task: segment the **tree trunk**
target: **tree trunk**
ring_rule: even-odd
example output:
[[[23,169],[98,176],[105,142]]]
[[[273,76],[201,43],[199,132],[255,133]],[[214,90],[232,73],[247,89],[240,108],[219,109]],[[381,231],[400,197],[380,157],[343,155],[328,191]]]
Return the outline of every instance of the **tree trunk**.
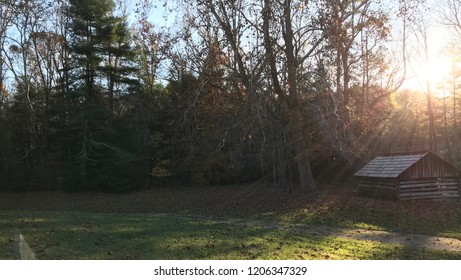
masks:
[[[293,145],[297,167],[300,183],[300,191],[306,193],[314,191],[315,187],[315,181],[313,176],[306,146],[304,138],[302,122],[302,118],[300,113],[299,106],[296,106],[290,113],[290,118],[289,122],[290,128],[290,134],[292,138]]]
[[[80,153],[80,179],[81,187],[85,188],[87,183],[88,160],[89,155],[88,154],[88,134],[89,132],[88,121],[87,119],[84,123],[83,130],[83,138],[82,149]]]
[[[286,107],[289,132],[293,146],[300,182],[300,191],[305,193],[313,191],[315,187],[315,183],[313,177],[303,135],[302,117],[300,103],[300,96],[298,90],[298,86],[297,71],[298,65],[295,54],[293,45],[294,37],[291,19],[291,0],[285,0],[284,5],[284,13],[282,21],[284,29],[283,37],[285,44],[284,52],[286,57],[287,76],[288,96],[283,90],[277,74],[277,69],[273,43],[270,34],[270,23],[272,8],[270,0],[264,0],[263,19],[264,44],[266,52],[266,58],[275,93],[278,95]]]
[[[427,82],[427,104],[428,108],[429,128],[429,150],[432,152],[437,154],[437,143],[435,127],[435,118],[433,110],[432,101],[432,95],[429,82]]]
[[[305,144],[303,132],[303,120],[301,112],[300,97],[298,90],[297,67],[298,69],[297,61],[295,56],[293,43],[294,39],[291,18],[291,1],[286,0],[284,13],[285,29],[284,39],[286,44],[285,51],[287,62],[287,78],[290,104],[289,105],[290,113],[289,122],[297,166],[300,180],[300,190],[303,192],[312,192],[315,187],[315,181],[314,181],[308,156]]]
[[[109,118],[112,123],[114,119],[114,79],[111,74],[110,76],[109,79],[109,87],[108,91],[109,103]]]
[[[346,126],[348,126],[350,122],[350,93],[349,86],[350,80],[349,65],[348,56],[348,52],[346,48],[345,47],[342,51],[342,56],[341,54],[342,60],[343,82],[343,98],[344,106],[343,104],[344,112],[344,121]]]
[[[6,88],[3,82],[3,73],[2,62],[3,64],[1,53],[0,55],[0,122],[1,124],[2,116],[2,110],[4,99],[4,98],[6,95]]]

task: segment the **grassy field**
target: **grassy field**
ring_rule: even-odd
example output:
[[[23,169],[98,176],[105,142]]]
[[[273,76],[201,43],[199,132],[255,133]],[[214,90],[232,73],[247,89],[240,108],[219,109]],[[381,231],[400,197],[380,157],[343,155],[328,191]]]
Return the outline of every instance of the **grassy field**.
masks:
[[[0,243],[0,259],[14,259],[15,242],[14,237],[15,232],[21,232],[39,259],[363,259],[461,259],[461,252],[447,252],[421,249],[377,242],[352,240],[317,236],[303,236],[281,231],[234,225],[227,225],[204,220],[154,216],[145,214],[99,214],[79,212],[74,213],[58,211],[33,213],[20,211],[1,212]]]
[[[39,193],[0,193],[0,259],[14,259],[15,233],[21,232],[39,259],[461,259],[460,253],[440,252],[377,242],[359,241],[317,236],[302,236],[282,231],[216,223],[205,219],[186,219],[153,216],[152,213],[163,213],[197,215],[208,217],[231,217],[253,219],[263,219],[295,223],[367,229],[378,229],[404,233],[415,233],[449,237],[461,239],[461,203],[455,202],[414,201],[407,202],[383,200],[355,196],[346,188],[325,189],[316,199],[302,197],[262,186],[238,186],[191,188],[165,188],[126,194],[107,194],[97,193],[71,194],[47,192]]]

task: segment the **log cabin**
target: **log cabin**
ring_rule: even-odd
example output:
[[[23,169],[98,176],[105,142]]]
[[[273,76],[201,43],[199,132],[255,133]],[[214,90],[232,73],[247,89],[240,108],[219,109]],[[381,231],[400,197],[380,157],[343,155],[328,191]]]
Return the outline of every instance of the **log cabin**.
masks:
[[[418,153],[413,153],[382,155],[375,158],[354,174],[358,178],[357,192],[361,194],[384,197],[402,200],[421,199],[460,199],[460,179],[461,171],[456,167],[432,152],[420,152]]]

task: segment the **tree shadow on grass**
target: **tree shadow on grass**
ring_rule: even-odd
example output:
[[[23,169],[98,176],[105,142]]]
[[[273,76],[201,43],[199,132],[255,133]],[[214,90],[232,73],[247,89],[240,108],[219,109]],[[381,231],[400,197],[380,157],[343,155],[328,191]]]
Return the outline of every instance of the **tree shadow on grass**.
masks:
[[[421,200],[407,201],[400,201],[366,197],[354,195],[350,190],[339,194],[335,193],[321,196],[313,203],[294,210],[282,217],[287,221],[294,223],[302,223],[324,225],[335,227],[368,229],[379,230],[385,230],[393,232],[421,234],[428,235],[435,235],[461,239],[461,203],[450,201],[425,201]]]
[[[268,229],[243,225],[225,224],[200,219],[172,217],[156,217],[145,215],[125,215],[61,212],[17,213],[1,216],[10,220],[4,224],[19,228],[38,259],[167,259],[340,259],[457,259],[461,257],[460,253],[434,252],[418,248],[377,242],[341,239],[331,235],[306,235],[296,234],[283,230]]]
[[[39,259],[230,259],[249,259],[258,258],[260,251],[265,251],[266,249],[263,241],[256,241],[266,234],[266,230],[258,229],[250,229],[244,226],[235,226],[218,224],[204,221],[193,221],[176,218],[135,216],[120,216],[99,214],[77,213],[60,213],[56,215],[47,213],[31,222],[18,222],[22,219],[15,218],[18,224],[11,222],[10,227],[19,227],[24,236]],[[47,220],[47,215],[54,218]]]

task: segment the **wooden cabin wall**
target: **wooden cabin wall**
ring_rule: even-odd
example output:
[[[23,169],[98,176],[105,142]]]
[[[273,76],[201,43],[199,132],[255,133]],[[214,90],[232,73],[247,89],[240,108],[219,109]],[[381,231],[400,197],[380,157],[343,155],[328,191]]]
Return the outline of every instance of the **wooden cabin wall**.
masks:
[[[358,179],[357,190],[358,193],[370,196],[387,198],[398,199],[398,181],[394,178],[387,179],[385,178],[375,178],[363,177]]]
[[[459,199],[460,188],[459,179],[445,179],[437,180],[431,179],[433,180],[421,180],[401,181],[398,187],[398,197],[400,200],[423,199]]]
[[[455,168],[443,160],[432,155],[428,155],[420,160],[410,167],[402,174],[398,177],[403,181],[426,179],[449,178],[459,178],[459,171]]]
[[[453,200],[460,199],[460,183],[458,179],[439,179],[417,180],[399,181],[395,179],[371,178],[367,178],[359,178],[357,188],[357,193],[365,195],[375,197],[405,200],[430,199],[446,199]]]

